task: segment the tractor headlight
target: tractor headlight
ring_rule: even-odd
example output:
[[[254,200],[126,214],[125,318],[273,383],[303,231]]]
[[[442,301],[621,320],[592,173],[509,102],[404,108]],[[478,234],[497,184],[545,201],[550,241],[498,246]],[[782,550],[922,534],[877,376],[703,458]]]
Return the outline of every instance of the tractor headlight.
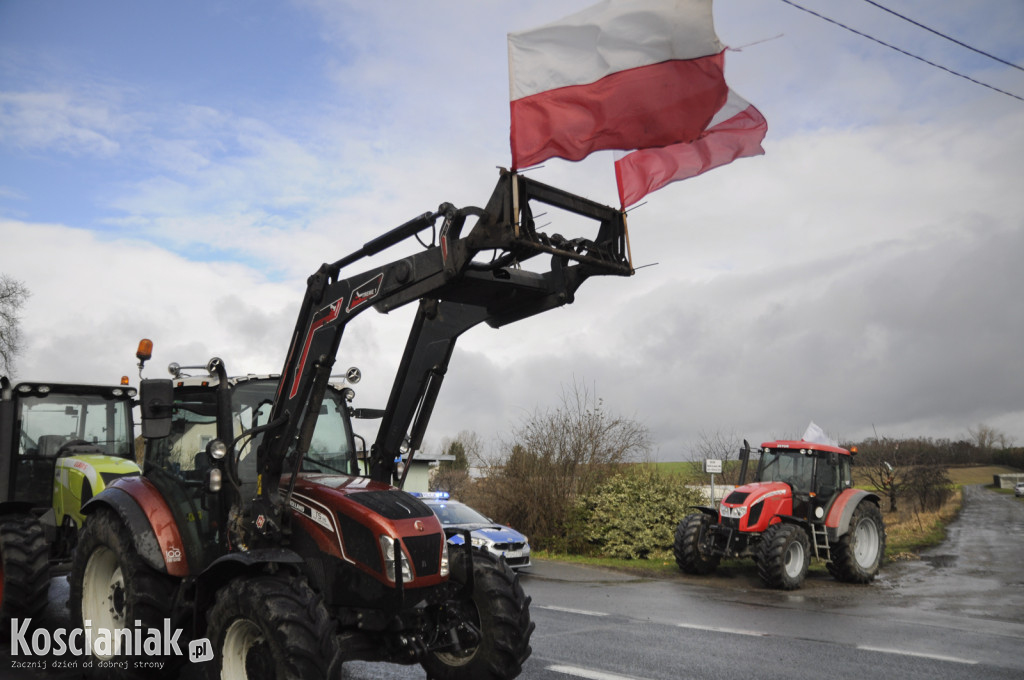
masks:
[[[446,577],[450,574],[449,553],[448,543],[445,539],[442,543],[442,549],[440,569],[440,576]]]
[[[216,493],[220,491],[222,487],[222,474],[221,470],[217,468],[214,468],[209,471],[207,481],[207,487],[209,492]]]
[[[395,548],[396,540],[386,535],[381,535],[379,541],[384,558],[385,568],[385,573],[388,579],[395,582]],[[412,571],[404,552],[401,552],[401,566],[403,583],[407,583],[412,580]]]
[[[227,452],[227,447],[225,443],[218,439],[212,439],[207,446],[207,452],[211,459],[218,460],[224,458]]]
[[[720,516],[728,518],[739,519],[745,516],[747,510],[747,506],[731,507],[727,506],[723,503],[720,507]]]

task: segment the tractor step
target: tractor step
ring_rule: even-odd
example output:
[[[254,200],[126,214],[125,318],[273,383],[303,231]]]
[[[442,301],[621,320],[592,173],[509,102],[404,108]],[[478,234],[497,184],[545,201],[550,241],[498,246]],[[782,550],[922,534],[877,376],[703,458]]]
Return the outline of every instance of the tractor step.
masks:
[[[824,524],[811,524],[814,553],[815,557],[822,559],[826,561],[831,561],[830,548],[827,529]]]

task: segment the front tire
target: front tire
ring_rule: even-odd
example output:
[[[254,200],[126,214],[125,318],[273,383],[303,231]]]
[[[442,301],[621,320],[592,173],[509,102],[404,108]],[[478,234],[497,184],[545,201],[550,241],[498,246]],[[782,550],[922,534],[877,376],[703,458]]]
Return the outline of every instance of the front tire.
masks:
[[[215,602],[208,615],[208,635],[213,645],[214,659],[207,664],[207,677],[211,680],[240,680],[259,678],[273,678],[277,680],[302,680],[328,677],[328,669],[335,653],[329,616],[321,599],[302,578],[291,576],[260,575],[236,577],[218,592]]]
[[[776,524],[771,526],[764,532],[758,550],[757,566],[760,577],[769,588],[784,590],[794,590],[800,588],[808,572],[810,557],[810,544],[807,534],[801,527],[791,524]]]
[[[832,560],[827,566],[830,573],[839,581],[864,584],[871,582],[877,575],[884,557],[886,537],[881,513],[877,505],[868,501],[862,501],[853,513],[848,531],[831,546]]]
[[[532,652],[529,641],[536,624],[530,620],[529,607],[531,599],[524,594],[517,576],[503,559],[498,559],[485,552],[473,551],[472,562],[474,590],[470,598],[456,604],[462,618],[480,630],[481,639],[475,647],[458,652],[431,652],[423,659],[422,664],[429,678],[436,680],[508,680],[519,675],[523,664]]]
[[[116,640],[120,638],[114,632],[127,628],[165,630],[165,619],[172,619],[176,580],[153,569],[138,555],[130,532],[115,512],[103,507],[87,518],[79,537],[71,572],[69,606],[76,627],[84,627],[84,621],[90,621],[92,630],[107,629]],[[93,661],[128,661],[129,669],[107,668],[112,677],[138,677],[131,670],[131,658],[125,652],[137,650],[97,649],[94,639]],[[182,662],[184,657],[173,654],[163,658],[167,668],[174,668]]]
[[[48,557],[48,546],[42,525],[34,516],[17,514],[0,519],[0,628],[6,630],[12,618],[34,618],[39,616],[47,606],[50,580]]]
[[[673,548],[676,563],[684,573],[698,575],[705,575],[715,571],[720,561],[721,555],[709,554],[702,549],[701,540],[711,523],[711,518],[703,513],[694,513],[685,517],[678,525],[675,534]]]

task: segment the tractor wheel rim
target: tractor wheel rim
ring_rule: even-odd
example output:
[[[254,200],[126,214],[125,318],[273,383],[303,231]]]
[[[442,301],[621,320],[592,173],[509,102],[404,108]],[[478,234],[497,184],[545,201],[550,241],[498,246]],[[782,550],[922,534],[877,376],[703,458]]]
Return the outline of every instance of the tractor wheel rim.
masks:
[[[94,630],[105,629],[111,632],[116,647],[107,654],[94,653],[96,657],[105,660],[112,658],[119,652],[120,637],[112,634],[125,626],[126,612],[125,580],[116,553],[106,548],[99,548],[89,557],[83,577],[82,616],[84,620],[90,620]]]
[[[225,680],[235,680],[249,677],[247,673],[247,660],[252,649],[266,640],[256,624],[246,619],[235,619],[226,630],[222,650],[222,666],[221,677]]]
[[[878,554],[878,532],[877,527],[872,520],[865,518],[860,521],[857,525],[853,536],[854,542],[853,552],[855,560],[862,567],[870,567],[876,561]]]
[[[786,551],[784,559],[784,569],[788,577],[793,578],[798,577],[803,568],[804,556],[804,550],[802,545],[797,541],[793,541],[789,546]]]

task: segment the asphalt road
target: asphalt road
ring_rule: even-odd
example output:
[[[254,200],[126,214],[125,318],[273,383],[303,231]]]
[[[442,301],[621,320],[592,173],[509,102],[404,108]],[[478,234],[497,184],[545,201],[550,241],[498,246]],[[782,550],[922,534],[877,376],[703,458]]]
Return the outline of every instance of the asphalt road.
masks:
[[[764,589],[751,568],[737,568],[709,577],[678,577],[666,580],[637,578],[606,570],[539,561],[521,579],[533,601],[531,612],[537,628],[532,639],[533,652],[521,677],[527,679],[657,680],[783,678],[790,680],[831,678],[1014,679],[1024,678],[1024,502],[978,488],[968,488],[962,515],[950,528],[948,541],[916,561],[887,564],[877,582],[867,586],[841,584],[824,575],[812,576],[801,591],[786,593]],[[346,677],[357,680],[425,678],[421,668],[352,662],[346,666]],[[81,672],[10,668],[9,641],[0,641],[0,678],[81,678]],[[66,625],[66,583],[56,578],[48,627]]]

